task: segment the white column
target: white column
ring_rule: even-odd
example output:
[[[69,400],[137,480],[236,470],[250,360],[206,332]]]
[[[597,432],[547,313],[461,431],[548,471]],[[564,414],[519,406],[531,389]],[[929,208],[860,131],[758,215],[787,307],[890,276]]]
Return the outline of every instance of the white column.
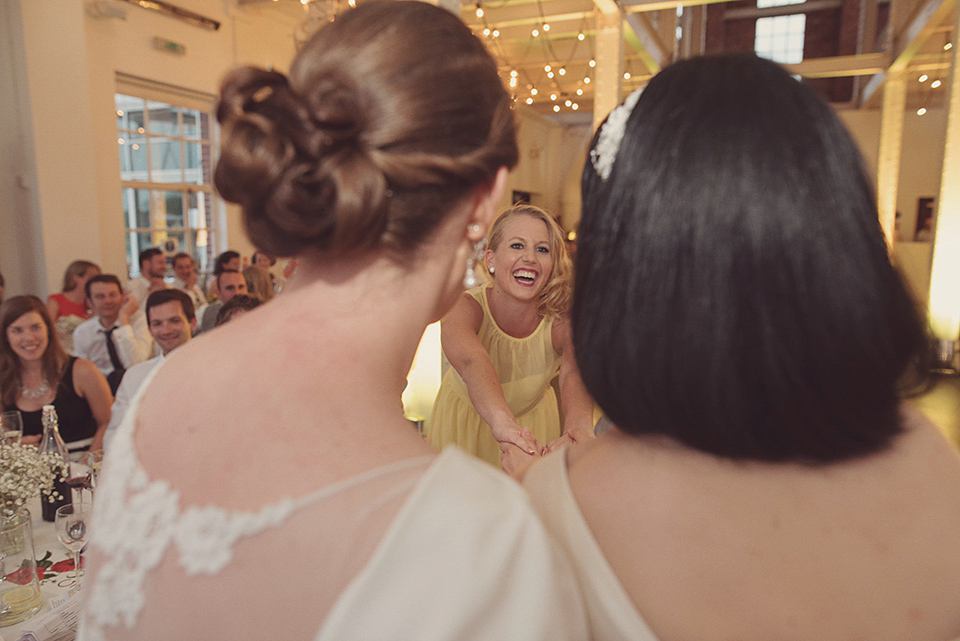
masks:
[[[948,115],[943,165],[937,209],[929,301],[930,322],[937,337],[946,340],[956,340],[960,331],[960,76],[957,72],[958,52],[960,45],[955,34],[960,34],[960,11],[956,11],[954,26],[954,46],[951,51],[951,71],[949,85]]]
[[[907,87],[906,72],[889,70],[884,86],[877,179],[877,191],[879,216],[889,247],[893,247],[902,140],[902,136]]]
[[[597,30],[595,39],[597,65],[593,72],[594,92],[594,131],[606,117],[621,102],[621,92],[623,68],[623,51],[622,18],[619,10],[608,13],[599,13],[597,19]]]

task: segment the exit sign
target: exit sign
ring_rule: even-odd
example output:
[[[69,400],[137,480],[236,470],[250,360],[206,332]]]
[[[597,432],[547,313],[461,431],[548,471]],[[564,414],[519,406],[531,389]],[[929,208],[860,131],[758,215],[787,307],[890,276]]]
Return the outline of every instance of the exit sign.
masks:
[[[185,45],[159,37],[154,37],[153,44],[155,49],[179,55],[184,55],[186,51]]]

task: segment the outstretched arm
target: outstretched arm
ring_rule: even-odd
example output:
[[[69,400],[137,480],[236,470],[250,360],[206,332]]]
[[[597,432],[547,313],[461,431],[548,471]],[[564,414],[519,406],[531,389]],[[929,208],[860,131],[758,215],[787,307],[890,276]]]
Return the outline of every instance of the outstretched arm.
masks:
[[[501,385],[488,353],[478,338],[478,332],[482,322],[483,312],[478,302],[464,293],[441,323],[441,344],[447,359],[464,380],[472,403],[480,416],[490,425],[495,439],[501,443],[512,443],[531,454],[537,453],[541,450],[536,440],[529,431],[518,424],[505,399]]]
[[[566,443],[577,443],[594,438],[593,423],[593,402],[583,384],[575,358],[569,319],[559,319],[553,324],[552,337],[555,350],[562,356],[559,373],[559,389],[564,417],[563,436],[550,444],[551,449]]]

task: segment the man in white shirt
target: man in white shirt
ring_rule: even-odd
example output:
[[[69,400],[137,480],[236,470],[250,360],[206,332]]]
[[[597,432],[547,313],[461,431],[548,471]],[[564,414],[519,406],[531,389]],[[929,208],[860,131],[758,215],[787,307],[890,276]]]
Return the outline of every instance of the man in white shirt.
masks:
[[[202,289],[198,284],[198,276],[193,258],[185,252],[180,252],[173,257],[173,269],[176,276],[174,280],[174,287],[184,291],[192,300],[195,310],[199,310],[202,305],[206,304],[206,298]]]
[[[196,326],[195,310],[191,298],[180,289],[168,289],[151,293],[146,300],[146,316],[150,334],[162,351],[161,355],[134,366],[126,373],[116,394],[116,398],[112,407],[111,419],[104,437],[104,445],[106,449],[124,418],[131,402],[146,378],[169,353],[189,341]]]
[[[166,270],[166,259],[163,253],[159,248],[153,247],[141,251],[139,255],[140,271],[141,275],[127,282],[127,290],[136,300],[142,308],[146,298],[151,292],[168,288],[164,278]]]
[[[133,296],[125,296],[118,278],[111,274],[101,274],[88,279],[85,288],[94,316],[79,325],[73,333],[75,355],[93,362],[107,378],[111,391],[115,394],[126,369],[149,358],[153,345],[143,314],[135,314],[139,306]]]

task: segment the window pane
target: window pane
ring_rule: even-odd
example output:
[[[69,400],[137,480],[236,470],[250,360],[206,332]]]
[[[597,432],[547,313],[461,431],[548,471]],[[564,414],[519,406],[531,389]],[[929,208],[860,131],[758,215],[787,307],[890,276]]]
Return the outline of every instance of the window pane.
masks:
[[[184,182],[191,184],[204,184],[210,182],[208,176],[205,175],[203,164],[203,147],[205,146],[198,142],[184,142]]]
[[[182,108],[181,112],[183,123],[183,137],[193,139],[197,139],[201,137],[201,131],[200,124],[201,112],[192,109]]]
[[[130,130],[135,131],[143,126],[144,99],[128,96],[121,94],[115,94],[115,105],[117,113],[117,122],[118,130]]]
[[[125,227],[130,228],[150,228],[149,194],[148,190],[129,188],[122,189],[122,199],[125,223]]]
[[[154,211],[154,227],[158,229],[175,228],[181,228],[185,227],[184,196],[186,195],[181,191],[157,191],[158,199],[157,203],[162,211]]]
[[[154,182],[174,182],[179,183],[183,181],[181,161],[180,141],[157,137],[149,139],[150,151],[150,180]]]
[[[805,2],[805,0],[757,0],[757,7],[762,8],[778,6],[792,5],[797,4],[801,4]]]
[[[179,108],[173,106],[165,103],[153,102],[147,102],[148,111],[149,133],[154,134],[174,136],[180,135],[178,119],[178,114]]]
[[[806,14],[791,14],[793,15],[780,16],[756,19],[755,51],[758,55],[780,63],[800,63],[803,59],[803,50]]]
[[[118,139],[121,171],[121,180],[128,181],[144,181],[148,179],[146,146],[144,137],[137,134],[129,134]]]

